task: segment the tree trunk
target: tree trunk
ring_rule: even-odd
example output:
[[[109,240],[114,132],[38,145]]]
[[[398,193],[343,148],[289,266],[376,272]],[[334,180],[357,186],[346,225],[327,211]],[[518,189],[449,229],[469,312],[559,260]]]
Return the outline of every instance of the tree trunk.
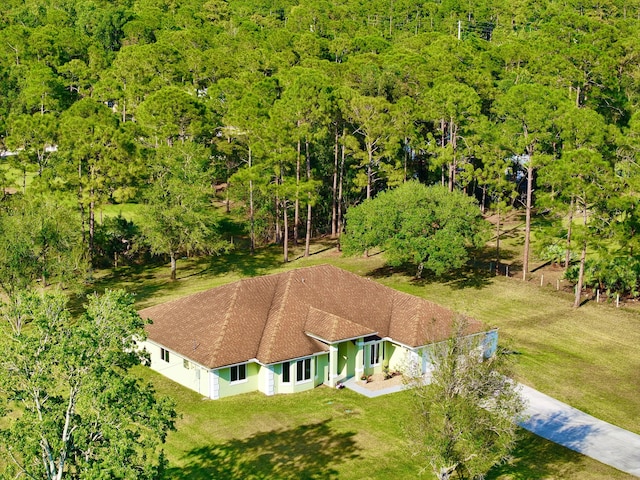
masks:
[[[366,199],[370,199],[371,197],[372,189],[373,165],[373,154],[370,147],[368,149],[368,155],[367,176]]]
[[[300,171],[301,144],[300,140],[298,140],[297,147],[296,172],[296,195],[294,209],[293,241],[294,246],[298,246],[299,230],[298,232],[300,207],[299,198]]]
[[[280,203],[281,205],[280,199],[278,194],[275,197],[275,229],[274,234],[273,243],[277,244],[280,243],[282,237],[280,223]]]
[[[529,161],[529,165],[527,169],[527,187],[526,208],[525,239],[523,257],[523,281],[526,280],[529,272],[528,266],[529,262],[530,245],[531,223],[532,199],[533,171],[534,172],[531,155]]]
[[[584,272],[586,260],[587,250],[587,237],[586,233],[587,217],[587,209],[586,204],[583,207],[583,224],[585,227],[585,234],[584,239],[582,243],[582,247],[579,270],[578,277],[578,281],[576,286],[575,297],[573,307],[578,308],[581,302],[581,294],[583,286],[584,280]]]
[[[457,126],[454,122],[452,117],[449,122],[449,143],[452,145],[453,155],[452,161],[450,165],[449,178],[448,184],[449,192],[453,192],[455,186],[457,165],[456,152],[457,154]]]
[[[94,196],[93,187],[91,190],[91,200],[89,204],[89,254],[90,260],[93,260],[94,255],[95,237],[95,203],[93,197]]]
[[[572,226],[574,211],[574,199],[572,196],[570,203],[568,223],[567,240],[566,244],[565,259],[565,273],[567,272],[570,264],[571,256],[571,242]]]
[[[409,148],[408,149],[409,142],[408,138],[405,137],[404,142],[404,173],[403,182],[407,182],[408,170]]]
[[[453,192],[455,180],[455,167],[456,169],[455,161],[452,161],[449,165],[448,187],[449,192]]]
[[[310,246],[312,223],[312,207],[311,203],[312,199],[312,194],[308,192],[307,207],[307,216],[305,238],[305,249],[304,258],[309,257],[310,253]],[[308,139],[305,143],[306,157],[306,168],[307,180],[310,181],[311,179],[311,163],[309,149],[309,144]]]
[[[337,234],[337,192],[339,161],[339,135],[337,125],[335,131],[334,148],[334,167],[333,174],[332,197],[332,208],[331,231],[331,238],[335,238]]]
[[[249,181],[249,198],[250,220],[250,253],[252,256],[255,252],[255,227],[254,210],[253,187],[253,182],[251,178]],[[252,152],[250,147],[248,153],[248,162],[249,168],[251,171],[252,163]]]
[[[338,251],[341,251],[340,238],[343,230],[342,225],[342,209],[343,189],[343,185],[344,169],[346,152],[346,148],[343,144],[342,148],[339,175],[338,191],[337,210],[338,241],[337,242]]]
[[[288,201],[284,200],[282,209],[283,213],[283,260],[285,264],[289,261],[288,252],[288,242],[289,238],[288,227],[288,215],[287,202]]]
[[[501,217],[500,213],[500,209],[498,206],[497,213],[496,236],[496,274],[500,273],[499,272],[500,256],[500,223]]]
[[[444,119],[441,119],[441,143],[440,145],[444,150],[446,138],[445,131],[446,126],[445,121]],[[445,174],[445,165],[443,162],[441,169],[441,184],[443,187],[446,185]]]
[[[41,282],[43,287],[47,287],[47,275],[46,269],[48,248],[48,244],[46,240],[43,243],[42,253],[41,258],[42,256],[42,261]]]
[[[176,281],[177,277],[176,272],[177,268],[176,267],[177,260],[176,259],[176,252],[172,251],[170,253],[170,266],[171,270],[170,277],[171,281]]]

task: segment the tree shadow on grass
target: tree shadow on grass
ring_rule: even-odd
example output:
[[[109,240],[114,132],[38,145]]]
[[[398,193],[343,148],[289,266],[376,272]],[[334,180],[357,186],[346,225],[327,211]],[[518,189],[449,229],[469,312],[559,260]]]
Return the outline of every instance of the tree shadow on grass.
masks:
[[[326,420],[319,423],[304,425],[288,430],[278,430],[258,433],[246,439],[234,439],[226,442],[193,449],[186,453],[183,468],[169,468],[165,477],[180,480],[195,480],[226,479],[230,480],[261,479],[281,479],[286,480],[339,478],[334,466],[347,461],[351,461],[359,457],[354,438],[356,432],[334,432]]]
[[[573,469],[580,470],[579,464],[585,461],[585,457],[578,453],[563,447],[525,430],[521,429],[519,439],[513,452],[511,461],[494,467],[487,473],[486,480],[493,480],[505,478],[512,480],[525,480],[537,478],[562,478],[566,476],[567,472]]]
[[[252,256],[246,249],[239,247],[225,254],[210,257],[209,264],[204,273],[215,275],[221,275],[231,272],[235,272],[244,277],[251,277],[272,272],[273,269],[283,265],[282,250],[280,246],[268,246],[257,249]]]
[[[480,269],[472,265],[468,265],[460,269],[455,270],[443,275],[437,276],[426,270],[423,271],[421,277],[416,277],[417,269],[415,265],[411,264],[404,264],[399,266],[392,266],[386,265],[370,271],[365,275],[375,278],[385,278],[395,275],[401,275],[410,278],[410,284],[418,286],[425,286],[436,283],[448,284],[455,289],[464,289],[469,288],[482,289],[489,285],[491,279],[494,275],[487,269]]]

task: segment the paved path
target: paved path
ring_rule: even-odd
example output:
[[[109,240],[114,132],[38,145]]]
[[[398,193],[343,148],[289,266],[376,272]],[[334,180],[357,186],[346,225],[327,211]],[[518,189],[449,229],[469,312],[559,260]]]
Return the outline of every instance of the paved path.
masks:
[[[630,432],[598,419],[544,394],[529,387],[521,385],[523,397],[527,399],[529,404],[526,413],[530,418],[521,424],[522,427],[540,436],[604,463],[629,474],[640,477],[640,435]]]
[[[371,390],[362,386],[356,381],[355,377],[353,377],[343,382],[346,388],[350,389],[367,397],[372,398],[387,394],[401,391],[404,387],[402,384],[393,386],[389,388],[385,388],[376,390]]]
[[[522,423],[522,427],[542,437],[634,476],[640,477],[640,435],[630,432],[598,419],[557,400],[527,386],[520,385],[523,397],[528,401],[528,407],[526,413],[528,420]],[[361,386],[352,378],[345,382],[346,387],[370,398],[403,390],[403,385],[373,391]]]

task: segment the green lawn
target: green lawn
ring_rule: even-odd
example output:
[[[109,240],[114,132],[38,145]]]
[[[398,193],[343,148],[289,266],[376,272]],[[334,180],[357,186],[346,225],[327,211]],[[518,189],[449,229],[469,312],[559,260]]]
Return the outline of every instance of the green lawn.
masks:
[[[301,394],[266,397],[258,392],[214,401],[206,399],[147,369],[140,369],[142,376],[152,381],[160,393],[169,395],[176,399],[181,416],[177,424],[177,430],[169,435],[165,450],[170,463],[168,478],[179,480],[214,479],[354,479],[415,478],[422,466],[407,448],[404,438],[405,426],[412,420],[407,405],[409,395],[405,392],[369,399],[348,390],[338,390],[322,387]],[[523,431],[512,462],[496,468],[489,474],[488,479],[626,479],[633,478],[588,458]],[[422,478],[432,478],[427,471]]]
[[[321,263],[330,263],[373,278],[381,283],[431,300],[500,328],[501,342],[517,355],[519,380],[602,419],[640,434],[640,397],[636,394],[640,381],[640,316],[634,311],[589,303],[575,311],[570,295],[520,281],[476,272],[463,272],[443,281],[414,280],[411,272],[385,267],[383,255],[345,259],[327,242],[315,243],[312,256],[304,260],[299,249],[289,256],[295,260],[283,266],[279,248],[260,249],[253,258],[241,252],[205,259],[179,261],[177,282],[170,282],[168,266],[141,268],[127,267],[98,276],[97,290],[122,286],[135,293],[141,308],[245,277]],[[215,401],[207,400],[144,369],[159,390],[176,398],[181,416],[177,432],[170,434],[166,448],[171,465],[170,478],[186,479],[223,478],[403,478],[415,476],[421,465],[405,449],[402,439],[403,427],[410,419],[405,392],[370,400],[348,391],[331,390],[323,387],[299,395],[268,397],[252,394]],[[511,464],[494,469],[489,478],[512,479],[543,478],[574,479],[633,478],[533,435],[524,432]]]
[[[457,280],[444,283],[430,282],[416,283],[404,276],[396,275],[380,280],[388,285],[413,294],[422,296],[455,310],[472,316],[500,329],[501,343],[509,346],[517,355],[519,380],[599,418],[640,434],[640,397],[637,392],[640,385],[640,317],[637,311],[616,308],[608,304],[587,303],[578,309],[572,308],[572,296],[547,288],[541,288],[515,279],[497,278]]]

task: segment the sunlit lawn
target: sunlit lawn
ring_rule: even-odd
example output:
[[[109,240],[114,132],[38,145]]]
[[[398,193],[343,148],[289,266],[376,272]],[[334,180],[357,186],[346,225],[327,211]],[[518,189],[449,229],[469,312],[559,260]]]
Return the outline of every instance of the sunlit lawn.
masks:
[[[132,222],[138,221],[141,205],[132,203],[127,203],[123,204],[107,204],[101,205],[98,209],[97,215],[100,222],[107,218],[121,216],[127,220]]]
[[[474,280],[454,280],[443,283],[434,282],[416,283],[401,274],[380,280],[386,284],[410,293],[423,296],[452,309],[472,316],[500,329],[501,341],[515,351],[518,363],[518,374],[522,381],[579,409],[624,428],[640,433],[640,397],[637,392],[640,384],[640,317],[637,311],[616,308],[609,304],[587,303],[578,309],[572,308],[572,296],[547,287],[542,288],[515,279],[487,278],[485,282]]]
[[[315,243],[310,257],[304,260],[300,246],[289,255],[294,261],[282,265],[282,252],[276,247],[261,249],[252,257],[241,251],[208,259],[179,261],[177,282],[170,282],[168,266],[122,268],[99,278],[96,289],[122,286],[137,294],[137,302],[141,308],[243,278],[321,263],[331,263],[403,291],[426,298],[499,327],[502,342],[515,352],[520,380],[589,413],[640,434],[640,396],[636,395],[640,384],[640,317],[633,311],[589,303],[577,310],[571,307],[571,295],[483,272],[458,272],[454,277],[438,281],[413,279],[413,271],[385,267],[382,253],[366,258],[343,258],[329,240]],[[299,395],[268,397],[261,394],[251,394],[218,401],[207,400],[146,370],[160,391],[173,395],[182,414],[177,431],[170,435],[166,448],[171,464],[170,478],[406,478],[415,476],[421,465],[404,447],[403,426],[410,418],[405,392],[370,400],[348,391],[336,391],[323,387]],[[556,478],[561,479],[632,478],[606,466],[525,432],[511,464],[495,469],[489,478]]]
[[[404,434],[406,425],[413,420],[405,392],[369,399],[347,390],[338,390],[322,387],[300,394],[269,397],[256,393],[212,401],[180,386],[145,368],[141,375],[153,381],[160,393],[169,395],[176,399],[181,416],[175,432],[170,433],[165,449],[170,463],[168,478],[181,480],[204,479],[347,479],[393,479],[415,478],[423,466],[408,448]],[[512,462],[493,469],[488,479],[630,479],[633,478],[588,458],[523,431]],[[422,478],[432,478],[427,472]]]

